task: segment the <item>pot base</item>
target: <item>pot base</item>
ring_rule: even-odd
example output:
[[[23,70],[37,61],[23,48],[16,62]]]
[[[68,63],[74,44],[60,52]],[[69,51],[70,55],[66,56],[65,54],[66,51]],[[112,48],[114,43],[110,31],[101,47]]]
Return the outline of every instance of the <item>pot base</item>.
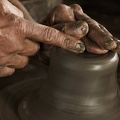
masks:
[[[0,120],[21,120],[21,119],[18,113],[18,107],[21,100],[29,93],[30,93],[36,89],[41,87],[45,80],[43,79],[40,80],[31,80],[20,82],[16,84],[6,88],[0,92]]]

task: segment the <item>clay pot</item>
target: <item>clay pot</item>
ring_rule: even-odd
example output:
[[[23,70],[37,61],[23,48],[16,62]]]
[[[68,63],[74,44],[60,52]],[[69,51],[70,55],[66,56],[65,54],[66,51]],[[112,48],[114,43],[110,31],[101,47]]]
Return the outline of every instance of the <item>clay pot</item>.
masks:
[[[120,120],[120,106],[119,89],[118,89],[116,73],[118,62],[118,57],[117,53],[111,52],[106,53],[108,54],[100,55],[95,55],[86,53],[78,54],[72,53],[57,47],[52,50],[50,62],[49,73],[47,78],[42,78],[38,80],[27,80],[13,85],[5,89],[0,92],[0,120]],[[44,67],[41,67],[39,73],[44,73]]]
[[[118,62],[118,57],[117,53],[111,52],[106,53],[108,54],[100,55],[95,55],[86,53],[82,54],[75,54],[64,50],[60,48],[54,48],[51,55],[51,59],[48,78],[46,80],[45,84],[40,88],[35,90],[31,93],[26,96],[21,102],[19,106],[19,114],[22,120],[120,120],[120,102],[118,85],[117,84],[116,73]]]

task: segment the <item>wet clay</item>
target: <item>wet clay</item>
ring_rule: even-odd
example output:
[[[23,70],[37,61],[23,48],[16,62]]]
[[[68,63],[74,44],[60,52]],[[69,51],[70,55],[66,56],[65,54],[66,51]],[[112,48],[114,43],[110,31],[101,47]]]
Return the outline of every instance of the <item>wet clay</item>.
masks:
[[[117,53],[111,52],[106,53],[108,54],[100,55],[95,55],[86,53],[78,54],[72,53],[57,47],[55,47],[52,52],[51,55],[49,71],[47,79],[41,80],[44,82],[37,82],[33,81],[27,85],[24,85],[24,83],[21,83],[22,89],[18,87],[20,83],[15,86],[11,88],[6,88],[9,89],[9,93],[7,89],[7,95],[5,95],[6,91],[4,90],[4,94],[0,93],[0,100],[3,104],[0,104],[0,116],[2,116],[2,120],[119,120],[120,118],[120,102],[118,85],[117,84],[116,73],[118,62],[118,57]],[[4,117],[6,114],[12,117],[10,118],[8,116]],[[17,103],[15,108],[14,103]],[[1,111],[4,107],[4,112]],[[32,87],[32,82],[34,83]],[[6,99],[9,98],[9,100]]]

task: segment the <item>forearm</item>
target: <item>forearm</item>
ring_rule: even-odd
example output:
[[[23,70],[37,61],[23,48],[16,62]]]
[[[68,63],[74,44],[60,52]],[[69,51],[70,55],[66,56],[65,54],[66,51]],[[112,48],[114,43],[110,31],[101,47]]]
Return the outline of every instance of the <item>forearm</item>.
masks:
[[[26,9],[21,3],[20,0],[7,0],[9,1],[23,12],[25,18],[28,20],[35,22]]]

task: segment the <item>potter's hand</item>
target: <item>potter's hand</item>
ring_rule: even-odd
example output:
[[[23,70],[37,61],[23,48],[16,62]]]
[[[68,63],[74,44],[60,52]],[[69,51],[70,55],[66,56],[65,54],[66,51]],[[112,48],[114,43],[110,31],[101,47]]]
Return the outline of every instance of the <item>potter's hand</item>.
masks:
[[[65,22],[65,23],[67,22],[74,21],[83,20],[87,22],[89,26],[89,31],[87,35],[88,36],[83,37],[82,40],[85,44],[86,50],[91,53],[99,54],[103,54],[107,52],[109,51],[107,50],[111,50],[115,51],[120,52],[120,41],[116,38],[115,38],[110,34],[106,28],[94,20],[84,13],[82,9],[79,5],[75,4],[69,6],[62,4],[54,8],[44,20],[43,23],[44,23],[51,26],[57,24]]]
[[[6,0],[1,0],[0,3],[0,77],[5,76],[11,75],[15,70],[17,68],[21,68],[25,66],[28,62],[28,56],[34,55],[39,49],[39,45],[35,42],[42,42],[56,45],[77,53],[83,52],[84,44],[76,38],[63,33],[53,28],[52,28],[25,20],[21,11],[14,6],[9,2]],[[81,35],[81,37],[84,36],[85,32]],[[87,26],[87,23],[83,25]],[[88,31],[86,30],[85,30],[86,32]]]

